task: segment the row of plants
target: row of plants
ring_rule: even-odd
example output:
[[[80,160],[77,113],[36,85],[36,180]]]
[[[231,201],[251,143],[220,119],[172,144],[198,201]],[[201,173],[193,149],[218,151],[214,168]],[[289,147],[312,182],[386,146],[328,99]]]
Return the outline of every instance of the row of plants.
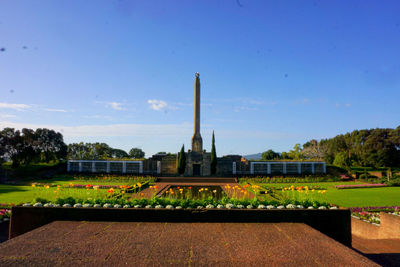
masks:
[[[380,212],[358,211],[360,212],[352,212],[352,216],[369,223],[371,223],[379,225],[380,223]]]
[[[152,176],[144,176],[130,175],[108,174],[76,174],[72,175],[65,175],[58,177],[63,179],[67,178],[75,180],[81,180],[100,181],[119,182],[138,183],[138,182],[142,183],[146,182],[155,183],[155,182],[157,178]]]
[[[80,184],[70,183],[66,185],[62,185],[49,183],[43,183],[35,182],[30,185],[33,187],[38,187],[36,188],[43,187],[49,189],[49,188],[54,187],[61,188],[59,187],[70,188],[76,188],[91,189],[89,188],[98,189],[109,189],[114,188],[114,189],[118,188],[123,189],[130,193],[135,193],[146,188],[150,185],[150,181],[146,181],[142,183],[138,182],[133,184],[127,185],[106,185],[84,184]]]
[[[381,183],[377,184],[356,184],[338,185],[334,186],[338,189],[346,189],[363,188],[371,188],[380,187],[384,187],[389,186],[386,184]]]
[[[290,209],[303,208],[312,209],[316,208],[321,209],[325,209],[330,208],[330,204],[322,202],[305,200],[306,201],[291,200],[287,199],[279,201],[274,200],[272,201],[253,199],[239,199],[224,197],[219,200],[211,197],[204,199],[188,199],[166,198],[160,197],[127,199],[125,198],[113,198],[91,199],[78,199],[71,197],[66,198],[58,198],[56,201],[52,202],[46,199],[37,198],[31,203],[26,203],[22,206],[34,206],[39,207],[43,206],[52,207],[56,206],[73,207],[110,207],[121,208],[125,207],[144,208],[208,208],[237,208],[282,209]]]
[[[238,178],[240,184],[241,183],[306,183],[327,182],[333,182],[338,181],[341,179],[340,178],[332,176],[322,176],[324,177],[316,176],[294,177],[282,177],[284,176],[276,177],[270,177],[259,176],[255,177],[244,177]]]
[[[380,224],[380,212],[386,212],[391,214],[400,216],[400,206],[380,206],[378,207],[354,207],[350,208],[352,215],[352,216],[367,222],[376,224]]]

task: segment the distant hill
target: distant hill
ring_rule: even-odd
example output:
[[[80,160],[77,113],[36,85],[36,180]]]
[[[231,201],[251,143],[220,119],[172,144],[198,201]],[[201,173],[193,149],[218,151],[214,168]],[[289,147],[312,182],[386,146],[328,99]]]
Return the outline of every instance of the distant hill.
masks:
[[[261,159],[261,157],[262,153],[258,153],[256,154],[244,155],[243,157],[247,159],[248,160],[252,160],[250,159],[257,160]]]

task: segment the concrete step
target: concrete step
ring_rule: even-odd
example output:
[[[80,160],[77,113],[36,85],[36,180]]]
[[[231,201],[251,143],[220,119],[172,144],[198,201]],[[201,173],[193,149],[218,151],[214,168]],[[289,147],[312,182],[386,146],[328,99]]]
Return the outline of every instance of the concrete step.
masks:
[[[237,179],[236,178],[228,177],[158,177],[156,182],[165,183],[215,183],[219,183],[223,184],[232,183],[236,183]]]

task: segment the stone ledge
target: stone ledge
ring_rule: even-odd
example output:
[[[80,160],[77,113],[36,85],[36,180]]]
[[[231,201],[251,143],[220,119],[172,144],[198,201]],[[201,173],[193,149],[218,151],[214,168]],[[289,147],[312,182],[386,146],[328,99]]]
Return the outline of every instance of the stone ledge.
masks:
[[[310,210],[306,209],[282,210],[258,210],[236,209],[223,209],[219,210],[215,209],[191,210],[185,209],[180,210],[160,209],[120,209],[112,208],[108,209],[100,208],[78,208],[26,207],[19,207],[12,207],[12,214],[10,228],[10,238],[12,238],[54,221],[105,221],[128,222],[209,222],[258,223],[285,222],[304,223],[345,245],[351,246],[351,223],[350,210],[346,209],[328,210]]]
[[[380,218],[381,222],[379,226],[361,220],[353,217],[351,219],[352,234],[365,239],[400,239],[400,216],[389,214],[385,212],[380,212]]]

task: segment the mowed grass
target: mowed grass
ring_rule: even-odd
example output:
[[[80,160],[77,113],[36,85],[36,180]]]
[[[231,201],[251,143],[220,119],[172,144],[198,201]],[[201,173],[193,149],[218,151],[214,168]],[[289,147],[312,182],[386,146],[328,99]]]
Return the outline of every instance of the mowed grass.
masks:
[[[345,184],[362,184],[362,182],[322,182],[318,183],[284,184],[275,183],[264,184],[257,184],[265,188],[274,188],[289,187],[293,184],[295,187],[302,186],[317,186],[327,190],[323,195],[316,192],[310,193],[306,196],[305,193],[299,193],[295,191],[292,193],[288,193],[291,197],[299,199],[309,198],[310,199],[335,204],[344,207],[356,207],[379,206],[400,206],[400,187],[365,188],[347,189],[336,189],[335,186]]]
[[[54,201],[58,198],[63,198],[71,196],[77,199],[97,198],[101,198],[107,196],[107,189],[101,189],[97,190],[91,189],[88,190],[84,188],[70,188],[60,187],[60,190],[57,190],[57,187],[51,187],[47,189],[43,187],[21,186],[5,185],[0,185],[0,204],[20,204],[29,202],[33,202],[38,197],[46,199],[50,201]]]

